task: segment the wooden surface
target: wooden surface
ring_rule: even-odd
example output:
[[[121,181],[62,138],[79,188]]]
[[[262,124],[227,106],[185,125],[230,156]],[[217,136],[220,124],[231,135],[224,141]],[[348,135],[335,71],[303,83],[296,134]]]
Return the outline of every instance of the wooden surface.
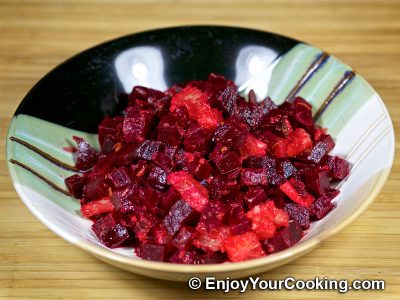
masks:
[[[365,213],[349,227],[307,255],[290,264],[262,275],[263,278],[277,279],[292,275],[300,279],[309,279],[319,275],[338,279],[379,278],[386,280],[385,292],[350,292],[344,295],[333,292],[320,292],[312,291],[248,292],[244,295],[233,293],[191,292],[185,285],[149,279],[125,272],[101,262],[69,244],[45,228],[23,205],[12,186],[5,163],[5,137],[10,118],[21,100],[34,83],[52,68],[70,56],[93,45],[118,36],[151,28],[187,24],[219,24],[236,25],[272,31],[300,39],[322,48],[334,54],[352,66],[371,83],[383,98],[398,130],[400,118],[400,1],[279,1],[158,1],[102,0],[42,1],[0,0],[0,202],[0,297],[8,298],[29,297],[58,299],[65,298],[104,298],[125,297],[143,299],[236,298],[240,296],[250,299],[333,299],[337,298],[356,299],[400,299],[400,158],[396,156],[392,173],[383,191]]]

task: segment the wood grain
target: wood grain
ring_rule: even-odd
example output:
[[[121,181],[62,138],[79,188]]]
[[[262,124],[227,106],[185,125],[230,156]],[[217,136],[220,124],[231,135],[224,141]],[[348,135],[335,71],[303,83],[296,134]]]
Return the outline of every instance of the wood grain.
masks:
[[[183,284],[153,280],[125,272],[101,262],[69,244],[51,232],[32,216],[19,199],[11,183],[5,160],[5,136],[10,119],[20,101],[36,81],[52,68],[70,56],[93,45],[125,34],[153,28],[186,24],[214,24],[237,25],[276,32],[306,41],[334,54],[353,67],[371,83],[383,98],[398,130],[400,119],[400,2],[395,0],[339,1],[306,0],[300,1],[223,1],[209,0],[203,1],[75,0],[68,1],[0,0],[0,202],[0,297],[5,299],[24,298],[57,299],[90,298],[185,299],[206,297],[232,299],[242,296],[248,299],[328,299],[338,298],[353,299],[400,299],[400,158],[396,156],[392,173],[384,189],[367,211],[350,226],[312,252],[292,263],[262,275],[266,279],[279,279],[291,275],[302,280],[324,275],[335,279],[380,278],[386,280],[386,290],[382,292],[350,292],[344,295],[333,292],[308,291],[248,292],[244,295],[233,293],[192,292]]]

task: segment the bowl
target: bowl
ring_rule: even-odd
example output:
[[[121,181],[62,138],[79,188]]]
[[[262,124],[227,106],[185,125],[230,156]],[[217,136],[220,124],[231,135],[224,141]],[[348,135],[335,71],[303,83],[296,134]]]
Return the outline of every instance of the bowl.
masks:
[[[31,89],[17,109],[9,127],[7,142],[7,155],[9,170],[16,190],[28,209],[50,229],[67,241],[113,265],[132,272],[156,278],[185,282],[190,276],[242,277],[266,271],[289,262],[303,255],[345,227],[362,213],[378,194],[387,179],[393,160],[395,143],[392,122],[385,106],[380,97],[368,83],[350,67],[324,51],[293,39],[271,33],[250,29],[216,26],[188,26],[155,30],[128,35],[102,44],[80,53],[61,64],[45,76]],[[73,144],[72,135],[85,137],[93,145],[98,145],[96,132],[98,124],[104,116],[120,112],[125,102],[119,94],[129,92],[135,84],[163,90],[173,84],[195,79],[205,79],[210,72],[219,73],[235,81],[243,93],[253,89],[260,99],[268,95],[276,102],[280,103],[298,94],[312,103],[314,116],[320,126],[327,127],[337,143],[333,152],[346,158],[353,165],[350,176],[338,187],[342,193],[334,200],[337,207],[322,220],[314,223],[300,242],[289,249],[261,258],[242,262],[205,265],[182,265],[140,260],[130,248],[109,249],[100,244],[91,230],[91,221],[84,219],[79,212],[79,202],[65,194],[64,178],[73,174],[73,155],[68,151]]]

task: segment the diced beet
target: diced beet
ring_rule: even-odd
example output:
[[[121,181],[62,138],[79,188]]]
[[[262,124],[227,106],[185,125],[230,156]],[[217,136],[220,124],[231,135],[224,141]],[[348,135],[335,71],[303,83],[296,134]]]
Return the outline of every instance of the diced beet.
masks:
[[[173,186],[181,195],[184,201],[188,203],[192,207],[196,210],[200,212],[205,208],[209,201],[209,197],[208,190],[197,181],[188,173],[184,171],[177,171],[179,172],[170,173],[167,179],[169,184]]]
[[[167,174],[162,168],[155,166],[151,169],[151,170],[147,179],[149,184],[156,189],[161,190],[162,190],[166,187],[167,183]]]
[[[253,103],[249,102],[244,102],[244,101],[238,103],[232,113],[232,114],[236,116],[243,122],[247,123],[250,127],[255,129],[256,128],[260,126],[263,121],[264,114],[262,109],[257,105]]]
[[[165,151],[160,151],[154,155],[153,154],[152,160],[155,164],[162,168],[167,173],[171,172],[174,167],[175,163],[173,159],[176,151],[176,149],[171,147],[172,148],[166,147],[167,148],[163,150]]]
[[[267,198],[267,197],[264,190],[260,187],[250,187],[248,191],[244,194],[243,198],[246,205],[248,209],[250,209],[257,205],[265,202]]]
[[[130,184],[131,184],[131,181],[128,175],[126,168],[114,168],[107,176],[107,177],[111,183],[112,187],[115,188],[121,188]]]
[[[284,208],[289,214],[291,219],[292,219],[298,223],[302,228],[304,230],[308,229],[310,226],[310,218],[309,209],[298,204],[294,203],[286,203]]]
[[[300,97],[296,97],[294,101],[294,106],[293,113],[294,119],[302,125],[308,127],[312,126],[313,122],[312,117],[312,109],[311,105],[302,98]]]
[[[204,227],[206,231],[210,231],[213,229],[219,228],[220,227],[225,216],[226,211],[225,204],[224,204],[220,201],[215,200],[211,200],[201,214],[200,220],[199,221]]]
[[[121,126],[123,119],[122,117],[116,116],[118,117],[111,118],[107,117],[100,123],[98,127],[99,143],[100,145],[104,145],[105,138],[108,136],[109,137],[116,137],[117,132],[118,130],[118,126]]]
[[[266,185],[268,182],[267,178],[266,173],[263,168],[254,169],[256,168],[243,168],[241,174],[241,183],[247,186],[262,185]]]
[[[160,245],[170,245],[172,241],[173,237],[168,232],[164,224],[162,222],[157,224],[153,227],[152,228],[150,232],[150,236],[148,240]],[[168,246],[167,252],[169,252],[170,248],[173,248],[173,246],[169,247]]]
[[[224,245],[226,249],[230,261],[235,262],[262,257],[265,256],[265,253],[258,238],[256,234],[252,232],[248,232],[240,235],[231,236],[226,239]]]
[[[203,263],[206,264],[214,264],[226,262],[228,259],[227,254],[219,251],[218,251],[211,253],[207,253],[202,256]]]
[[[184,225],[191,224],[195,223],[198,219],[199,215],[189,204],[182,200],[178,200],[170,209],[169,212],[164,219],[165,226],[170,234],[173,235]]]
[[[213,140],[218,143],[220,143],[228,147],[237,147],[245,142],[246,135],[243,131],[232,124],[232,122],[224,122],[218,126],[214,134]]]
[[[323,156],[329,153],[333,148],[335,144],[331,136],[329,135],[323,135],[314,146],[311,151],[307,158],[309,160],[315,163],[319,163]]]
[[[328,172],[324,170],[317,170],[313,169],[315,170],[307,170],[303,173],[304,175],[304,181],[309,190],[313,191],[317,196],[320,196],[326,193],[330,188],[330,181],[328,176]]]
[[[73,136],[73,138],[77,144],[76,163],[76,168],[81,171],[86,171],[92,168],[96,163],[98,159],[98,155],[96,151],[92,148],[88,142],[81,138],[76,136]]]
[[[289,226],[277,232],[275,236],[267,241],[267,253],[275,253],[281,251],[290,247],[296,244],[302,237],[302,230],[299,224],[295,221],[290,221]]]
[[[164,261],[165,257],[165,246],[163,245],[159,245],[143,243],[141,246],[140,251],[140,256],[142,259],[156,261]]]
[[[337,156],[332,156],[327,159],[327,164],[329,167],[329,176],[334,180],[343,180],[346,178],[350,171],[350,166],[349,162]]]
[[[116,145],[116,138],[111,135],[106,135],[103,140],[101,144],[101,149],[103,153],[108,153],[114,150],[114,148]]]
[[[137,159],[140,159],[151,160],[153,156],[159,152],[162,144],[158,141],[144,140],[146,141],[141,142],[137,148],[136,149],[135,154],[134,154]]]
[[[129,100],[132,101],[137,99],[146,101],[147,102],[153,102],[157,99],[164,97],[164,93],[160,92],[160,91],[145,87],[141,86],[135,86],[129,96]]]
[[[170,257],[169,262],[173,263],[182,264],[201,264],[204,262],[199,254],[195,249],[192,249],[188,251],[180,250],[178,250],[174,255]]]
[[[161,200],[160,205],[162,209],[165,214],[169,211],[173,204],[178,201],[181,197],[178,191],[177,191],[172,187],[170,187],[164,195]]]
[[[266,98],[259,103],[260,107],[265,115],[269,113],[272,109],[276,109],[277,107],[277,105],[272,101],[270,97],[268,97]]]
[[[227,199],[234,198],[238,195],[240,191],[240,187],[237,182],[238,181],[233,180],[229,180],[228,178],[220,176],[214,176],[211,180],[208,189],[210,193],[211,198],[219,200],[220,199]]]
[[[196,158],[191,162],[187,165],[187,169],[196,179],[201,180],[208,179],[212,173],[213,172],[213,168],[207,160],[202,157],[198,158]]]
[[[97,200],[94,200],[85,204],[85,205],[81,206],[81,211],[83,215],[87,218],[91,218],[96,216],[114,211],[114,206],[111,201],[109,197],[105,197]]]
[[[107,195],[108,195],[108,191],[107,186],[105,179],[105,176],[100,174],[95,174],[89,178],[83,192],[83,196],[88,200],[93,200],[98,199]]]
[[[310,209],[312,217],[318,220],[322,219],[326,214],[327,214],[335,207],[330,198],[325,195],[321,197],[315,200],[315,201],[310,207]]]
[[[155,215],[149,212],[145,211],[140,211],[139,213],[135,215],[131,215],[131,220],[133,224],[133,230],[137,239],[142,242],[146,241],[148,238],[149,233],[152,228],[156,223],[157,219]]]
[[[287,159],[282,159],[278,164],[278,168],[281,173],[282,171],[283,176],[287,179],[291,177],[296,174],[298,170],[296,168],[292,163],[291,161]]]
[[[191,246],[194,239],[197,236],[197,232],[193,227],[185,226],[180,229],[180,230],[175,236],[173,240],[172,239],[172,243],[177,249],[182,250],[186,250]]]
[[[240,159],[235,152],[231,151],[227,151],[221,152],[220,155],[216,155],[213,160],[221,174],[224,175],[237,171],[239,171],[241,167],[241,163]]]
[[[127,228],[126,228],[120,224],[116,223],[111,214],[106,216],[106,217],[98,219],[92,226],[93,230],[101,242],[105,245],[110,248],[114,248],[119,246],[130,238]]]
[[[340,194],[340,191],[336,189],[332,189],[332,188],[324,195],[327,197],[332,201],[337,196]]]
[[[205,153],[209,152],[210,147],[210,143],[213,135],[213,131],[203,128],[196,123],[192,121],[189,126],[185,134],[184,142],[183,144],[185,151],[192,152],[196,152]]]
[[[134,115],[129,117],[124,118],[123,125],[123,132],[125,141],[128,142],[142,140],[146,138],[149,131],[154,117],[152,113],[148,111],[141,111]]]
[[[85,187],[87,182],[87,178],[76,174],[65,178],[65,183],[68,190],[72,196],[78,199],[82,198],[83,197],[84,187]]]
[[[159,123],[157,128],[158,132],[158,140],[166,143],[172,146],[178,146],[180,142],[184,135],[185,129],[188,122],[189,115],[186,108],[180,108],[173,112],[168,113],[162,117]]]
[[[111,197],[111,201],[113,204],[116,210],[122,213],[127,213],[133,211],[135,207],[134,206],[131,201],[131,196],[132,198],[134,194],[134,190],[130,187],[127,187],[127,188],[120,190],[113,191]]]

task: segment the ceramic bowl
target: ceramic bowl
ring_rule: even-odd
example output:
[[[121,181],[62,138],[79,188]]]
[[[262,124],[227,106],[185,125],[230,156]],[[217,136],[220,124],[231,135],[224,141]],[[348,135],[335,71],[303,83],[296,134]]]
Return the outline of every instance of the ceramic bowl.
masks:
[[[193,275],[205,275],[241,277],[266,271],[293,260],[306,253],[346,226],[364,211],[377,195],[386,181],[394,156],[394,134],[391,119],[380,97],[368,83],[350,67],[331,55],[317,48],[289,38],[266,32],[240,28],[213,26],[190,26],[153,30],[122,37],[87,50],[69,59],[44,76],[28,93],[16,111],[9,128],[7,146],[8,165],[15,188],[28,209],[50,229],[69,242],[111,264],[126,270],[152,277],[178,281],[182,281]],[[300,242],[290,249],[261,258],[243,262],[208,265],[180,265],[140,260],[130,248],[108,249],[101,245],[91,231],[91,221],[83,219],[79,211],[79,202],[65,194],[64,178],[75,173],[67,167],[74,164],[73,155],[67,150],[73,143],[71,137],[75,135],[84,137],[93,145],[97,145],[96,127],[104,116],[118,113],[125,103],[119,95],[130,91],[134,85],[142,85],[163,90],[170,85],[194,79],[205,79],[210,72],[222,74],[236,82],[244,92],[253,88],[260,99],[268,95],[278,104],[298,94],[312,103],[314,115],[320,125],[327,128],[336,141],[335,153],[348,159],[353,166],[349,178],[339,186],[341,193],[335,200],[336,208],[322,220],[314,223]]]

